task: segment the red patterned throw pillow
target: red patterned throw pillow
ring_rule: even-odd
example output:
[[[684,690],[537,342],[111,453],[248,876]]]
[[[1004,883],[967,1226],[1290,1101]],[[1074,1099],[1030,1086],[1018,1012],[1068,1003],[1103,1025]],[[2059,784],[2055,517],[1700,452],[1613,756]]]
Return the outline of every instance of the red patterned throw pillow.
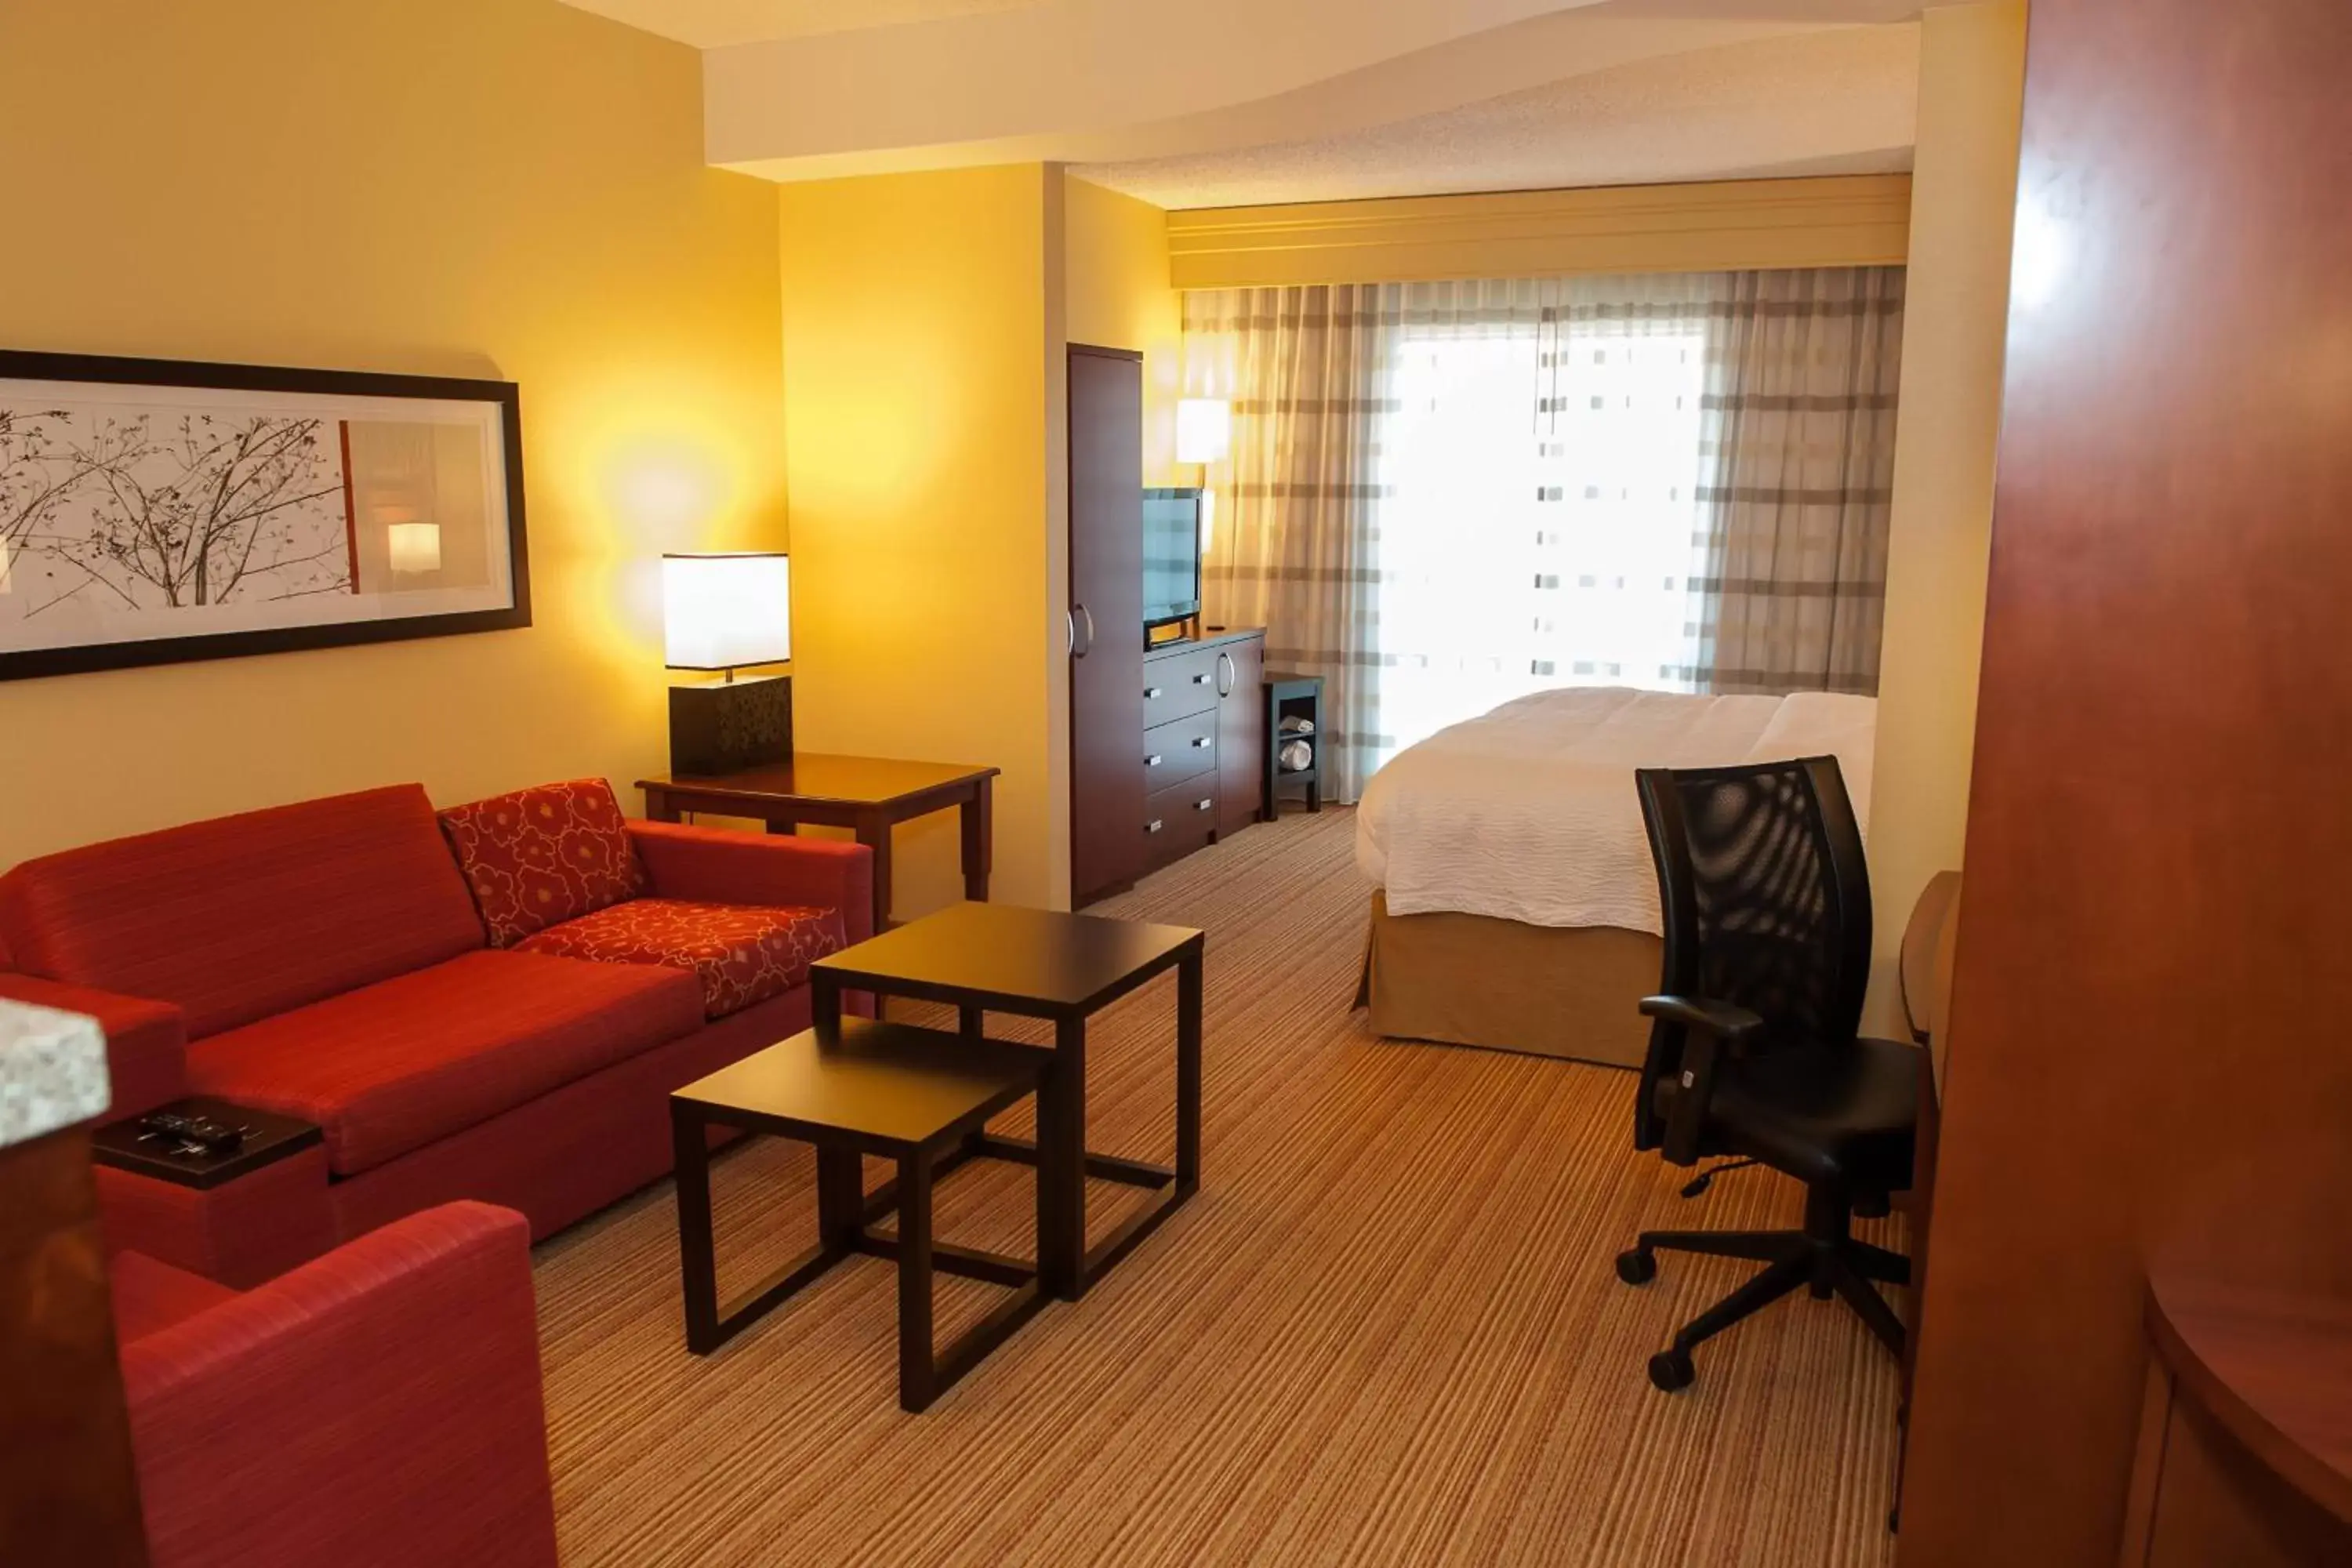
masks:
[[[491,947],[506,948],[543,929],[643,895],[650,887],[613,789],[599,778],[539,786],[444,810],[438,818],[485,923]]]

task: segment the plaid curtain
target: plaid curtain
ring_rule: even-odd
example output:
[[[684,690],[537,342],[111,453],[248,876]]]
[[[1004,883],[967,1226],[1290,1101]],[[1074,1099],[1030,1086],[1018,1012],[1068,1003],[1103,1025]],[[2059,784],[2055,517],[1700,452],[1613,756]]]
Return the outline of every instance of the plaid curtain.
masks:
[[[1234,411],[1232,457],[1208,476],[1219,497],[1203,595],[1213,621],[1267,626],[1270,663],[1326,677],[1326,787],[1346,801],[1391,752],[1442,726],[1543,686],[1608,683],[1696,691],[1875,690],[1902,310],[1900,268],[1768,273],[1685,274],[1196,291],[1184,297],[1185,393],[1229,399]]]
[[[1381,384],[1380,287],[1342,286],[1188,292],[1184,307],[1186,395],[1227,398],[1233,409],[1229,456],[1211,476],[1216,497],[1203,570],[1203,614],[1212,624],[1265,626],[1268,668],[1323,677],[1321,767],[1327,795],[1351,801],[1370,772],[1377,742],[1376,535],[1371,503],[1377,492],[1373,447]]]
[[[1902,268],[1774,271],[1725,275],[1711,356],[1704,557],[1695,579],[1700,645],[1696,656],[1711,691],[1773,693],[1813,689],[1874,695],[1878,680],[1904,309]]]

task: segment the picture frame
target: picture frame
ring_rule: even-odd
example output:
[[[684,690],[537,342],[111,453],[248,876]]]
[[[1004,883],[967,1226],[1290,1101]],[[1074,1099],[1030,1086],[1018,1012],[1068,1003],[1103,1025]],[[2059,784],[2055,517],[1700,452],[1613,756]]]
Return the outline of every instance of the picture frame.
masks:
[[[518,385],[501,381],[0,350],[0,681],[527,627],[531,624]]]

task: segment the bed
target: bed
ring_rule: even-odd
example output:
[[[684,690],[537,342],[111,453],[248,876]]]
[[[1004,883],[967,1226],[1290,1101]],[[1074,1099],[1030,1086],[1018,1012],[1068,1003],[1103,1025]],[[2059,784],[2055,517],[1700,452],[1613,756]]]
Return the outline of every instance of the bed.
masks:
[[[1662,967],[1661,917],[1633,774],[1639,766],[1696,767],[1820,754],[1835,755],[1866,832],[1875,709],[1874,699],[1814,692],[1779,696],[1692,696],[1611,688],[1570,688],[1534,693],[1444,730],[1393,757],[1366,785],[1356,817],[1356,859],[1374,886],[1362,996],[1377,1033],[1639,1067],[1648,1036],[1634,1003],[1656,989]]]

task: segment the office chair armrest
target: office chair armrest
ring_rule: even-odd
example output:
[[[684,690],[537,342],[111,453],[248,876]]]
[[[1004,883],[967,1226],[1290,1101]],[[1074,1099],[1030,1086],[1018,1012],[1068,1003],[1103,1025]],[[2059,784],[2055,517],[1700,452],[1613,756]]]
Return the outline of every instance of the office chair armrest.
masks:
[[[1675,995],[1657,995],[1643,999],[1639,1005],[1642,1014],[1685,1031],[1675,1092],[1670,1096],[1660,1154],[1669,1163],[1684,1166],[1696,1164],[1719,1053],[1727,1047],[1735,1051],[1764,1026],[1762,1018],[1753,1011],[1721,1001]]]
[[[1763,1026],[1763,1019],[1751,1010],[1725,1002],[1676,995],[1654,995],[1643,999],[1638,1005],[1643,1015],[1698,1030],[1727,1044],[1738,1046]]]

